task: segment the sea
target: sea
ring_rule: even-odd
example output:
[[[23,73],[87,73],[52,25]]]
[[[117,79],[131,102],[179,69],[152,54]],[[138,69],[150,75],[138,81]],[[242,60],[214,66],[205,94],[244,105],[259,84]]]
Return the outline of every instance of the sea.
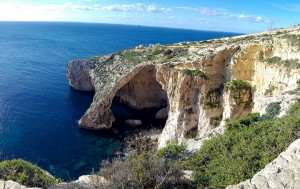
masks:
[[[82,92],[71,89],[66,76],[66,66],[68,61],[75,59],[81,59],[114,52],[136,47],[141,44],[145,46],[152,44],[168,44],[186,41],[197,41],[223,37],[241,35],[236,33],[179,29],[125,25],[86,23],[51,22],[0,22],[0,160],[18,158],[22,158],[39,166],[58,178],[68,181],[76,179],[81,175],[98,172],[102,160],[114,158],[116,153],[122,146],[122,140],[104,132],[90,131],[78,128],[77,122],[91,104],[93,97],[93,93]]]

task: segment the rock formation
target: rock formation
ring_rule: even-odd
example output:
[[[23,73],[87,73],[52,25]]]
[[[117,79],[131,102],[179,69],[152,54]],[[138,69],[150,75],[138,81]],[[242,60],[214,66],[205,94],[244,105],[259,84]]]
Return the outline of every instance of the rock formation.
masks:
[[[8,181],[1,181],[0,179],[0,189],[39,189],[41,188],[32,187],[28,188],[15,182],[10,180]]]
[[[89,74],[89,70],[93,68],[92,67],[93,63],[82,60],[76,60],[69,62],[67,66],[68,66],[67,77],[69,81],[70,86],[77,90],[86,91],[94,91],[94,87],[91,81]]]
[[[68,78],[71,86],[78,90],[90,91],[95,90],[94,101],[78,123],[80,127],[94,130],[111,128],[115,119],[110,108],[113,99],[117,99],[127,105],[136,109],[154,108],[161,107],[161,111],[157,113],[157,118],[168,118],[159,140],[159,147],[163,147],[171,140],[190,142],[194,144],[216,132],[222,132],[226,121],[246,111],[258,112],[263,113],[267,103],[281,101],[282,116],[293,101],[294,95],[292,91],[297,87],[296,83],[300,78],[300,55],[299,51],[300,45],[300,27],[290,28],[290,29],[273,31],[259,34],[217,39],[207,41],[175,44],[163,46],[156,46],[127,50],[107,55],[93,57],[86,60],[75,60],[68,63]],[[252,88],[224,89],[224,84],[234,80],[240,80],[251,85]]]

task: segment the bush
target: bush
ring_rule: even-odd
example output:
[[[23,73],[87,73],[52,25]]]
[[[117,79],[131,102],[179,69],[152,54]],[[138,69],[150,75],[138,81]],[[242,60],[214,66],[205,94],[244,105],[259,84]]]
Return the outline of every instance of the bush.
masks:
[[[24,185],[28,187],[40,187],[44,188],[58,183],[60,181],[49,175],[47,173],[37,166],[25,161],[21,159],[14,159],[12,160],[7,160],[0,162],[0,179],[3,180],[12,180],[20,184]]]
[[[279,115],[281,109],[280,102],[271,102],[273,103],[269,103],[266,108],[266,110],[265,108],[266,113],[260,117],[260,119],[261,121],[266,119],[270,119],[276,117],[278,115]]]
[[[196,77],[199,77],[203,79],[208,80],[209,78],[205,73],[199,70],[181,69],[183,70],[180,70],[181,75],[182,74],[189,75]]]
[[[186,149],[186,146],[184,145],[177,145],[177,144],[173,142],[169,144],[165,147],[157,151],[157,155],[162,158],[175,159],[180,159],[178,158],[182,157],[183,153]]]
[[[277,56],[273,56],[275,57],[270,57],[265,60],[266,62],[270,64],[273,64],[276,63],[274,64],[279,63],[281,62],[281,58]]]
[[[226,188],[227,185],[232,185],[244,181],[253,177],[253,175],[263,168],[280,154],[291,143],[300,137],[299,129],[300,129],[300,107],[299,103],[292,106],[292,107],[287,115],[280,118],[276,118],[260,120],[259,114],[246,114],[239,118],[227,124],[224,135],[217,135],[210,140],[205,142],[200,150],[190,155],[187,159],[182,161],[186,169],[194,170],[195,185],[199,188]],[[269,113],[276,113],[278,109],[278,104],[269,105]]]
[[[299,59],[289,59],[283,60],[279,57],[277,56],[273,56],[275,57],[270,57],[264,60],[269,64],[283,65],[285,67],[292,68],[296,68],[297,70],[300,66]]]
[[[251,90],[252,86],[251,88],[251,85],[241,80],[233,80],[224,84],[224,87],[226,91],[230,90],[237,91],[246,89]]]
[[[266,108],[266,114],[270,116],[270,117],[274,117],[278,115],[279,114],[281,109],[280,102],[275,102],[268,104],[268,106]]]
[[[165,159],[145,152],[144,152],[139,155],[136,153],[131,154],[131,155],[123,160],[121,159],[116,159],[112,162],[106,161],[102,161],[100,172],[99,174],[109,181],[107,188],[115,189],[124,188],[174,188],[174,186],[180,186],[180,174],[180,168],[175,164],[168,163]]]

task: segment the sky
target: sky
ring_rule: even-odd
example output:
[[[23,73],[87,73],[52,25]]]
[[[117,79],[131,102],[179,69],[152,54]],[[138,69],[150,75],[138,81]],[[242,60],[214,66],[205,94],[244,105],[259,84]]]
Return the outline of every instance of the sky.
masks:
[[[223,31],[249,33],[267,31],[271,28],[286,28],[296,24],[300,24],[300,0],[253,0],[249,1],[227,0],[155,0],[151,1],[145,0],[47,0],[0,0],[0,21],[65,21],[78,22],[101,23],[127,24],[134,25],[180,28],[216,31]]]

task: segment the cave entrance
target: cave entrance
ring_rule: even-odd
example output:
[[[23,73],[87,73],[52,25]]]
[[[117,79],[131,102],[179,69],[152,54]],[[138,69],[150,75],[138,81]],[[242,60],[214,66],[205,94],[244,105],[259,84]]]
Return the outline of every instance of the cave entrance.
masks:
[[[116,120],[113,125],[113,128],[119,131],[126,131],[138,128],[141,129],[150,129],[154,127],[157,129],[162,129],[165,125],[168,116],[169,108],[169,103],[166,91],[162,89],[162,86],[157,82],[156,77],[156,70],[154,66],[144,68],[137,74],[127,83],[119,89],[116,93],[112,103],[111,109],[113,113]]]

